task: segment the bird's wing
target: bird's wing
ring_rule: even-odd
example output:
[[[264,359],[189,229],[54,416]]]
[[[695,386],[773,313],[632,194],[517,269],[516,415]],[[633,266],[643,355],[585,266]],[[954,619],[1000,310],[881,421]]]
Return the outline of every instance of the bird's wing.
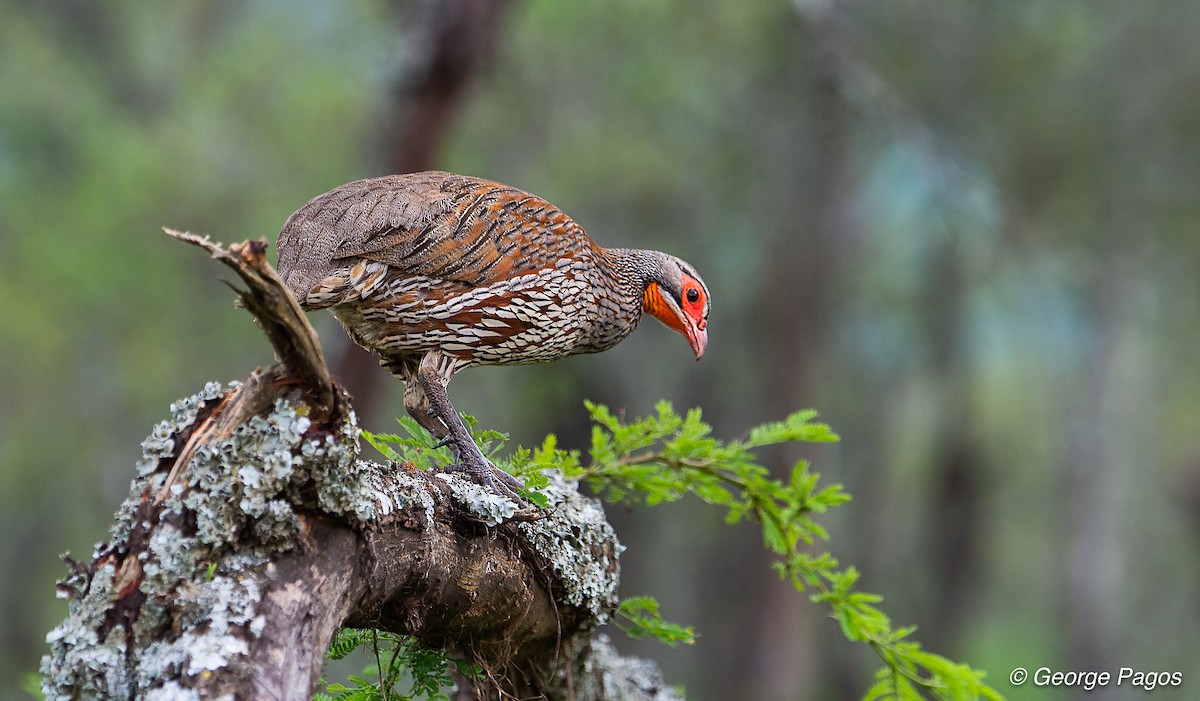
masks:
[[[591,254],[595,245],[580,227],[557,208],[536,196],[491,181],[439,172],[426,172],[356,181],[337,188],[309,202],[289,218],[279,236],[280,272],[293,291],[302,296],[331,271],[359,258],[388,265],[392,275],[429,277],[477,286],[549,267],[566,256]]]

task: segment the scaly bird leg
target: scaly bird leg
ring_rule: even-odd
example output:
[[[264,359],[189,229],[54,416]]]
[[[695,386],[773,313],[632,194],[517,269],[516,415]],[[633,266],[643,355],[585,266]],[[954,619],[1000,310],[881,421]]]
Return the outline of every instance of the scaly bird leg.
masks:
[[[447,373],[440,370],[439,353],[430,352],[422,360],[416,374],[416,380],[424,394],[429,410],[425,417],[413,416],[428,429],[428,422],[440,422],[448,432],[441,436],[437,430],[429,429],[436,437],[448,440],[459,462],[452,469],[464,472],[478,483],[523,503],[517,492],[525,487],[512,476],[497,468],[489,462],[475,443],[465,425],[450,403],[446,389],[449,378]],[[415,407],[408,406],[411,414]]]
[[[405,387],[403,398],[406,410],[416,421],[439,441],[438,448],[452,440],[446,425],[437,417],[431,407],[427,396],[417,378],[420,361],[409,356],[400,365],[386,365],[393,373],[404,379]]]

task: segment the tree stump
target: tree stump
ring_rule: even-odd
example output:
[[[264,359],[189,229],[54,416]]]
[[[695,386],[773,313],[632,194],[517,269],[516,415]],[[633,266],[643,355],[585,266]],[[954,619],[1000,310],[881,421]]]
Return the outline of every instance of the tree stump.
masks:
[[[240,303],[253,314],[279,356],[277,363],[229,385],[210,383],[193,396],[176,403],[143,443],[136,476],[104,543],[99,544],[86,565],[67,560],[73,571],[59,584],[59,595],[69,600],[69,616],[47,636],[52,651],[43,661],[43,690],[50,699],[309,699],[317,688],[326,649],[340,626],[374,627],[409,636],[475,662],[487,672],[477,697],[597,700],[678,698],[651,662],[620,657],[597,629],[615,609],[620,547],[599,503],[558,478],[546,492],[554,506],[545,519],[513,523],[518,504],[457,476],[362,460],[352,402],[330,379],[316,334],[265,258],[265,240],[223,247],[204,238],[168,230],[168,234],[204,248],[239,274],[246,289],[235,288]]]

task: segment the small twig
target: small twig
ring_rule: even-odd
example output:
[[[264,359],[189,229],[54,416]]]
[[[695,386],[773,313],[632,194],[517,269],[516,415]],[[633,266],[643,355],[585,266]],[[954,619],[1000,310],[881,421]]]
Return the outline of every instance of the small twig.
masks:
[[[378,643],[378,629],[372,627],[372,649],[376,662],[380,687],[380,691],[383,701],[388,701],[389,694],[388,687],[385,683],[384,674]]]
[[[234,270],[248,287],[244,290],[234,287],[240,303],[252,313],[274,348],[281,363],[311,394],[317,418],[323,418],[332,413],[335,405],[336,393],[316,332],[308,322],[298,303],[266,259],[267,240],[263,239],[232,244],[227,248],[207,237],[163,227],[164,232],[172,237],[207,250],[214,258]]]
[[[605,472],[612,469],[643,464],[660,463],[669,468],[674,469],[688,468],[709,474],[730,485],[745,491],[750,490],[750,484],[744,480],[718,468],[713,468],[713,460],[703,460],[684,458],[671,458],[666,456],[661,452],[649,452],[636,455],[626,455],[621,457],[612,465],[601,465],[593,463],[580,475],[581,479],[604,476]]]

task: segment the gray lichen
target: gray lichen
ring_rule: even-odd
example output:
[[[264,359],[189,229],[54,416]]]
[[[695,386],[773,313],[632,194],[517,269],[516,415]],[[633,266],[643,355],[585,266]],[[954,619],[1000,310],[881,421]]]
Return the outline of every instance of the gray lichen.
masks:
[[[114,630],[104,639],[100,638],[96,620],[106,612],[115,598],[112,585],[116,570],[111,564],[104,564],[96,570],[86,591],[72,603],[72,611],[81,611],[85,615],[71,615],[46,637],[53,653],[43,659],[41,670],[44,676],[43,691],[49,700],[96,697],[128,697],[131,684],[124,662],[126,650],[124,636]]]
[[[607,636],[598,634],[592,642],[592,652],[586,664],[582,682],[601,687],[593,690],[581,690],[577,697],[581,699],[596,698],[631,701],[684,701],[684,696],[665,683],[660,669],[654,662],[640,658],[620,656]]]
[[[278,400],[269,416],[255,416],[234,431],[234,436],[213,446],[198,447],[187,472],[190,490],[181,498],[180,507],[195,515],[197,538],[203,543],[214,546],[252,528],[253,542],[275,548],[289,545],[300,525],[293,505],[310,506],[361,525],[373,518],[374,507],[364,469],[356,459],[358,431],[353,412],[342,423],[337,434],[311,438],[306,435],[312,424],[304,406]]]
[[[173,681],[168,681],[161,686],[147,692],[144,698],[147,701],[200,701],[202,697],[194,690],[185,688]]]
[[[168,482],[174,461],[206,407],[243,387],[208,383],[201,392],[171,405],[171,419],[157,424],[144,442],[129,497],[119,508],[107,542],[96,546],[90,571],[78,570],[60,582],[60,593],[70,600],[68,617],[46,637],[52,651],[42,661],[43,691],[49,699],[102,698],[196,698],[188,680],[223,669],[237,673],[247,668],[248,644],[263,633],[266,621],[259,611],[263,596],[255,573],[293,546],[301,527],[301,510],[318,510],[360,527],[403,514],[424,515],[423,527],[430,528],[444,500],[493,527],[512,517],[522,506],[455,474],[436,474],[446,489],[434,488],[427,476],[357,459],[359,430],[352,412],[339,421],[332,434],[315,432],[305,404],[278,400],[267,414],[251,418],[223,440],[198,441],[186,467]],[[615,607],[620,547],[598,501],[583,496],[555,473],[543,491],[554,507],[546,518],[519,525],[520,534],[559,577],[565,602],[590,612],[593,623],[601,623]],[[127,620],[113,614],[123,604],[134,613]]]
[[[360,525],[374,518],[376,501],[369,479],[373,466],[357,460],[358,429],[352,413],[341,421],[334,435],[308,436],[312,425],[304,405],[278,400],[268,415],[251,418],[224,441],[198,446],[178,481],[163,491],[171,462],[205,406],[240,387],[209,382],[200,393],[171,405],[171,419],[157,424],[143,445],[130,497],[120,506],[107,542],[97,545],[92,576],[77,572],[60,582],[60,590],[70,600],[68,617],[46,637],[52,651],[42,661],[43,691],[49,699],[92,698],[189,698],[186,679],[232,665],[247,652],[247,640],[263,633],[264,619],[256,613],[262,596],[251,570],[264,566],[274,555],[291,548],[300,526],[297,506],[318,509]],[[131,592],[116,592],[119,561],[125,569],[134,556],[141,576],[132,580],[143,594],[130,627],[111,624],[114,607]],[[136,533],[148,534],[144,547],[132,555],[130,538]],[[160,509],[146,509],[147,501],[160,499]]]
[[[371,482],[376,467],[367,462],[358,460],[359,439],[361,431],[358,427],[355,414],[352,410],[340,425],[337,435],[327,435],[323,441],[306,440],[300,450],[308,473],[304,476],[316,491],[318,507],[325,512],[343,516],[351,523],[361,525],[371,522],[375,517],[375,497]]]
[[[421,511],[425,516],[424,524],[428,525],[433,523],[436,504],[434,496],[426,482],[402,469],[386,469],[381,465],[360,460],[357,467],[369,476],[374,511],[378,519],[384,519],[419,505]]]
[[[519,524],[519,529],[526,542],[551,565],[561,582],[564,601],[586,610],[593,616],[596,625],[603,623],[617,604],[616,590],[619,580],[618,555],[623,551],[599,501],[580,494],[575,483],[565,481],[557,471],[550,470],[545,473],[551,483],[540,490],[550,501],[551,509],[545,518]],[[446,483],[457,506],[490,526],[496,526],[510,519],[521,509],[521,505],[506,497],[472,482],[458,473],[439,473],[435,476]]]
[[[619,543],[599,501],[580,494],[575,483],[565,481],[556,471],[546,471],[550,484],[541,490],[550,500],[553,510],[547,518],[520,524],[519,529],[525,538],[551,565],[561,581],[564,601],[589,611],[595,618],[597,624],[603,623],[616,604],[616,591],[619,580],[618,556],[625,549]]]
[[[435,476],[446,483],[450,489],[454,501],[463,509],[489,526],[496,526],[513,517],[520,508],[519,504],[508,498],[468,480],[459,473],[439,473]]]

